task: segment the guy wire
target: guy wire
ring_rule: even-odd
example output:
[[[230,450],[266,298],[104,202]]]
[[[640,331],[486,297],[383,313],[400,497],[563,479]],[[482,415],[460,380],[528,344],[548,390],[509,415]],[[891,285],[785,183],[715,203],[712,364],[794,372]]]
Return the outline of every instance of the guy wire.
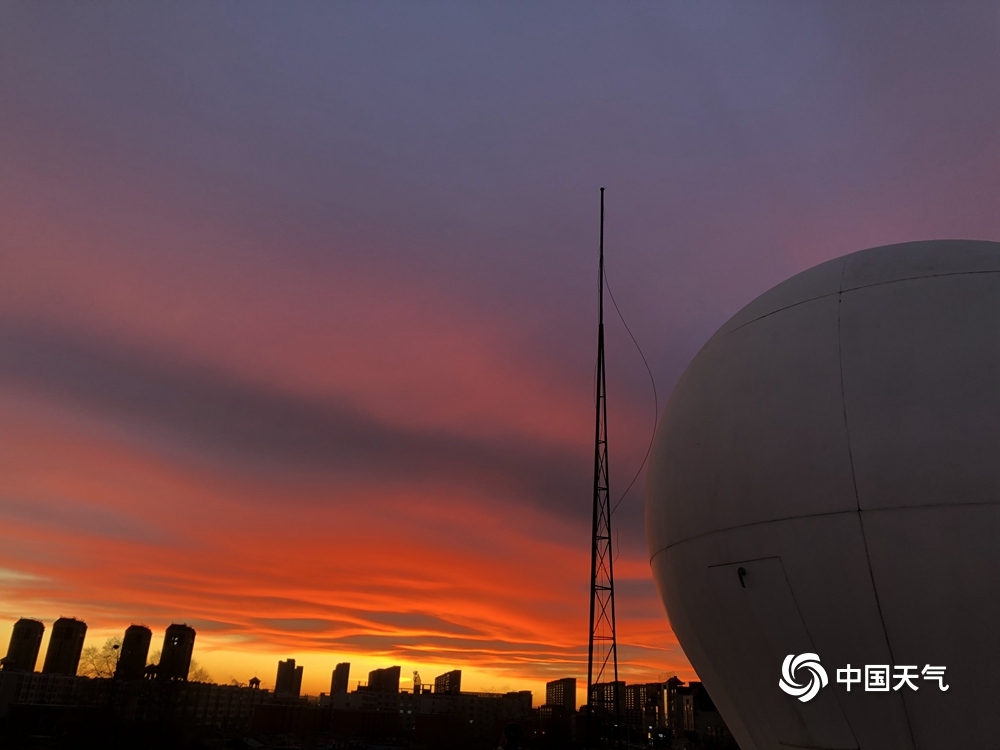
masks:
[[[629,484],[611,510],[612,515],[637,480],[647,462],[654,440],[657,421],[659,415],[657,391],[653,375],[642,350],[624,318],[615,299],[605,269],[604,276],[605,284],[614,307],[642,360],[650,380],[654,401],[653,425],[649,442],[643,460]]]

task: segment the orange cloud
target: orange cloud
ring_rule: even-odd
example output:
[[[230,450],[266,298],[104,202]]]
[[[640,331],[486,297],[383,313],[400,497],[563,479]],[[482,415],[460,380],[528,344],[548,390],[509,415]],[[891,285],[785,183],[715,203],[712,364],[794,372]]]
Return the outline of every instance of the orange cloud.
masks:
[[[34,324],[4,328],[7,360],[0,359],[0,451],[7,462],[0,509],[3,524],[0,569],[15,571],[23,578],[0,579],[7,627],[19,615],[53,618],[66,613],[87,619],[95,639],[141,621],[160,632],[171,621],[186,621],[198,630],[197,658],[220,678],[260,671],[267,684],[271,662],[290,654],[306,664],[306,689],[326,690],[332,662],[344,659],[372,668],[390,662],[434,672],[456,667],[468,670],[470,687],[527,686],[539,691],[545,679],[585,674],[589,524],[586,452],[559,415],[561,398],[553,398],[545,381],[522,377],[520,389],[536,411],[528,425],[515,413],[493,422],[488,409],[477,424],[449,423],[433,404],[417,403],[396,421],[382,414],[315,422],[328,406],[322,390],[283,380],[280,372],[264,371],[237,381],[241,358],[220,349],[210,367],[180,369],[127,343]],[[619,562],[623,676],[641,680],[688,669],[660,610],[640,545],[622,551]],[[299,424],[320,443],[349,428],[368,449],[335,442],[307,460],[269,438],[293,440]],[[492,367],[487,359],[455,374],[460,412],[464,393],[488,400],[481,370]],[[416,370],[391,378],[414,392],[441,373]],[[548,496],[573,471],[582,475],[570,500]],[[429,443],[458,453],[448,457],[425,452]],[[229,412],[215,403],[236,398],[240,408]],[[374,383],[369,396],[375,401],[385,383]],[[334,454],[342,448],[353,454],[345,463]],[[131,388],[156,404],[129,398]],[[541,407],[553,400],[553,418]],[[432,415],[421,422],[418,405]],[[370,468],[384,457],[385,471]]]

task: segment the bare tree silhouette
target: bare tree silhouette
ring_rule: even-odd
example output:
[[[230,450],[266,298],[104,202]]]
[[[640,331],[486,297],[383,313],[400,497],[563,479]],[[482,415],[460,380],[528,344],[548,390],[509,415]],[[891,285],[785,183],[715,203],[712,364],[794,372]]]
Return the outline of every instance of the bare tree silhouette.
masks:
[[[196,660],[192,659],[188,675],[188,681],[195,682],[209,683],[213,681],[211,676],[207,670],[199,664]]]
[[[91,646],[83,648],[77,674],[81,676],[96,678],[109,678],[113,677],[119,659],[122,640],[119,636],[109,637],[101,647]]]

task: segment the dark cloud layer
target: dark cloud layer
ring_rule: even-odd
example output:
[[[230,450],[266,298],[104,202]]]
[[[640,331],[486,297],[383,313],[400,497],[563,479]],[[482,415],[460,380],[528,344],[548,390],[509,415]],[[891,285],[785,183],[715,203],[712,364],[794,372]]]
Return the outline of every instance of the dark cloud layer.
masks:
[[[586,509],[576,500],[587,493],[587,457],[570,454],[562,447],[522,440],[488,439],[438,431],[412,431],[374,419],[347,404],[306,399],[247,384],[205,369],[167,361],[149,352],[112,345],[98,339],[39,326],[7,325],[0,326],[0,379],[92,411],[101,418],[124,422],[137,432],[168,437],[200,455],[231,462],[243,471],[294,471],[297,467],[327,475],[464,485],[508,502],[527,501],[550,511],[578,516]]]

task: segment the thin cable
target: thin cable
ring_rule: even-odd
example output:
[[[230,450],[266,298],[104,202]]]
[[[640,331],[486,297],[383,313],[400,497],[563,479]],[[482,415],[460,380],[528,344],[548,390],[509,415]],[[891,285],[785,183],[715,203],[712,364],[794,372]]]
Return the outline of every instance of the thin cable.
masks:
[[[611,510],[612,515],[623,500],[638,478],[648,459],[654,440],[657,421],[659,415],[657,390],[651,369],[639,345],[626,322],[616,302],[605,269],[604,276],[605,284],[614,307],[618,315],[635,346],[644,364],[651,383],[654,400],[653,426],[649,443],[643,460],[628,486]]]

